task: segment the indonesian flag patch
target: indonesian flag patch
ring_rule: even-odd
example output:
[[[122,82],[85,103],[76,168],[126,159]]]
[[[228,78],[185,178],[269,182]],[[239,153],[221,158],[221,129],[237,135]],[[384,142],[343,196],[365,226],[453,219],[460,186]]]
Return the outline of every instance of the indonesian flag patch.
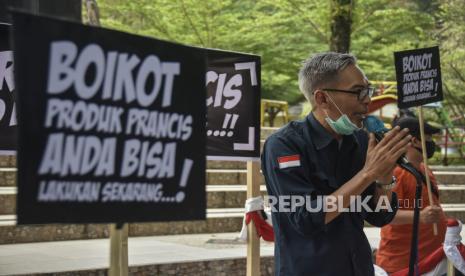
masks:
[[[288,155],[290,156],[286,156],[278,157],[278,162],[280,170],[281,169],[301,166],[300,157],[300,155]]]

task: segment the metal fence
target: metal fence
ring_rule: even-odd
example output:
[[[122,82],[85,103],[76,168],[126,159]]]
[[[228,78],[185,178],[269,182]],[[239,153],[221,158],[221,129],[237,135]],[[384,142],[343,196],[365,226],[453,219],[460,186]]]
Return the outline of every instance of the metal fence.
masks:
[[[434,139],[436,143],[441,149],[440,154],[436,153],[434,157],[437,161],[441,162],[445,166],[455,163],[465,164],[465,155],[464,157],[465,149],[465,127],[454,127],[450,128],[443,128],[440,134],[434,135]]]

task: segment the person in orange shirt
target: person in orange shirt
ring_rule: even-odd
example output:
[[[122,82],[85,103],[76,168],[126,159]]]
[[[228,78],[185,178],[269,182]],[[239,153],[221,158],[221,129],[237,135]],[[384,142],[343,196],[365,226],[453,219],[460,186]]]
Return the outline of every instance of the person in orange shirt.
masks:
[[[395,169],[394,174],[397,179],[396,184],[392,191],[397,193],[399,201],[399,208],[396,215],[390,224],[381,228],[381,236],[380,245],[376,255],[376,264],[383,268],[386,272],[391,273],[401,270],[409,266],[410,249],[413,223],[415,195],[416,187],[416,180],[414,176],[399,166]],[[430,169],[428,170],[432,189],[433,204],[428,201],[428,193],[426,183],[422,183],[423,188],[420,206],[420,220],[418,236],[418,260],[420,261],[441,246],[444,240],[446,228],[446,218],[440,205],[437,182]],[[419,120],[412,117],[402,117],[392,124],[393,126],[398,125],[402,128],[408,128],[412,137],[411,143],[406,154],[407,159],[425,175],[422,152],[422,146],[420,138]],[[435,144],[432,138],[432,134],[438,133],[440,130],[426,123],[424,125],[427,157],[431,159],[435,150]],[[433,232],[433,223],[437,223],[438,231],[438,235],[435,236]]]

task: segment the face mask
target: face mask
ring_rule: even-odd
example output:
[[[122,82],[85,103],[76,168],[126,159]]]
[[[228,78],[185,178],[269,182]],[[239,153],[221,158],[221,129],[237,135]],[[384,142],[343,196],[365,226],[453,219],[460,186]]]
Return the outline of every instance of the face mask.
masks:
[[[337,134],[344,135],[350,135],[354,133],[356,131],[362,129],[358,127],[358,126],[351,122],[351,121],[346,114],[343,114],[339,108],[328,94],[327,94],[332,103],[333,103],[341,114],[341,117],[340,117],[335,121],[331,119],[328,115],[326,111],[325,110],[326,116],[325,120],[329,125]]]
[[[426,151],[427,157],[428,159],[432,158],[434,154],[436,149],[436,145],[434,141],[427,141],[425,142],[426,146]],[[422,149],[420,148],[414,147],[421,153],[422,153]]]

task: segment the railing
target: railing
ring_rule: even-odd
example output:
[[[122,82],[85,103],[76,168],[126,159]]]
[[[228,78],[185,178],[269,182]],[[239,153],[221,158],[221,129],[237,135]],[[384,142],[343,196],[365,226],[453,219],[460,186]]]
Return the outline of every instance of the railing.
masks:
[[[274,121],[278,114],[282,114],[283,123],[287,123],[289,121],[288,110],[288,103],[285,101],[270,100],[262,99],[261,102],[261,126],[265,126],[265,115],[267,115],[268,123],[270,127],[274,127]]]
[[[437,160],[441,161],[444,166],[446,166],[457,161],[460,163],[465,163],[465,127],[453,127],[451,128],[444,128],[440,134],[434,135],[434,139],[436,143],[441,149],[441,154],[435,156]]]

